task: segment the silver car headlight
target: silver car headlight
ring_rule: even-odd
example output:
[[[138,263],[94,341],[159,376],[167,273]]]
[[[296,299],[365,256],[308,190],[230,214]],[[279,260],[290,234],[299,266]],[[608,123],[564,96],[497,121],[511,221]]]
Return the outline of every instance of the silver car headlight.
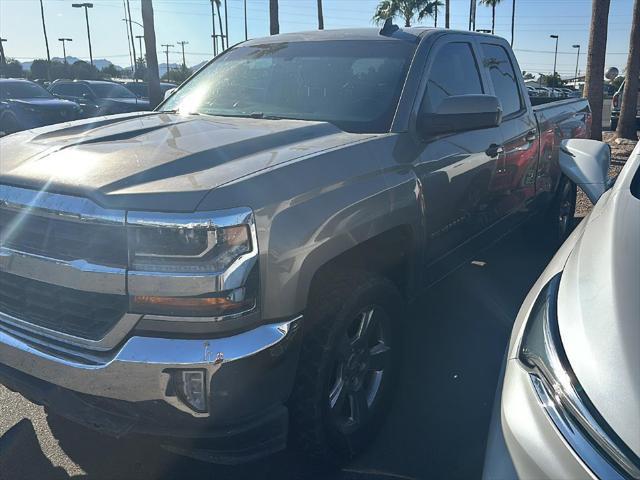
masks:
[[[140,212],[128,212],[127,225],[129,256],[129,282],[133,312],[173,316],[190,316],[219,317],[249,310],[256,305],[257,281],[252,273],[256,264],[257,244],[253,212],[246,208],[215,212],[198,212],[191,214]]]
[[[557,300],[561,274],[558,274],[545,286],[535,303],[528,321],[519,350],[519,360],[529,372],[532,384],[544,409],[567,442],[584,462],[599,478],[614,479],[640,479],[640,461],[634,453],[618,436],[599,413],[576,378],[563,347],[557,320]]]

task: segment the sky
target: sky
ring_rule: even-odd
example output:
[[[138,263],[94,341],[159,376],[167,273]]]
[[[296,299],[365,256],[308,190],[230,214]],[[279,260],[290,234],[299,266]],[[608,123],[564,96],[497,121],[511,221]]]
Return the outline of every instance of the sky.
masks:
[[[589,32],[591,0],[516,0],[516,31],[514,47],[521,69],[535,74],[553,72],[555,41],[548,35],[559,34],[557,71],[564,77],[573,76],[578,52],[571,45],[580,44],[579,70],[584,74]],[[177,41],[188,41],[185,50],[187,65],[191,66],[212,58],[211,23],[211,9],[209,0],[153,0],[159,63],[166,58],[159,44],[174,44],[169,51],[169,63],[182,63]],[[0,0],[0,37],[8,39],[4,44],[6,56],[23,61],[47,57],[41,21],[39,0]],[[123,0],[93,0],[94,8],[88,10],[94,59],[105,58],[120,66],[129,66],[129,53],[124,18]],[[73,38],[73,42],[67,44],[67,55],[89,60],[88,43],[83,9],[72,8],[73,0],[43,0],[51,57],[62,57],[62,45],[57,39],[61,37]],[[633,0],[611,0],[606,64],[624,70],[628,53]],[[323,0],[325,28],[372,27],[371,17],[379,0]],[[316,0],[279,0],[281,33],[317,29]],[[248,38],[265,36],[269,33],[268,0],[247,0]],[[227,0],[230,45],[244,40],[244,0]],[[510,39],[512,0],[503,0],[496,10],[496,34]],[[469,0],[451,0],[451,28],[468,29]],[[476,28],[491,28],[491,9],[478,4]],[[140,0],[130,0],[132,20],[142,23]],[[415,24],[433,26],[433,18]],[[142,28],[134,24],[134,35],[142,35]],[[439,26],[444,24],[444,11],[438,17]]]

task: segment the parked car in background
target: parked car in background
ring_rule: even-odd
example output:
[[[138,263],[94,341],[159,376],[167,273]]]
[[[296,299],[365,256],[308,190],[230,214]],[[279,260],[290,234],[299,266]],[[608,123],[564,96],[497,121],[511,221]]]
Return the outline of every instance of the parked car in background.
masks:
[[[148,84],[145,82],[132,82],[124,82],[123,85],[133,93],[135,94],[137,98],[148,100]],[[177,85],[172,83],[162,82],[161,81],[160,86],[163,98],[165,93],[170,90],[176,88]]]
[[[326,463],[341,464],[363,450],[380,426],[395,392],[405,301],[474,257],[479,251],[533,216],[540,218],[539,238],[563,239],[575,209],[576,187],[560,170],[558,155],[561,139],[588,136],[592,113],[584,98],[532,107],[510,43],[499,37],[449,29],[400,28],[387,22],[383,29],[324,30],[249,40],[225,51],[174,92],[156,111],[78,122],[62,130],[51,128],[1,138],[0,219],[15,227],[2,249],[0,283],[0,382],[69,419],[117,436],[132,432],[206,440],[208,458],[230,463],[252,460],[292,445]]]
[[[148,101],[136,98],[136,95],[119,83],[100,80],[55,80],[49,87],[49,91],[57,97],[73,101],[80,105],[82,118],[149,110],[150,106]]]
[[[623,81],[618,90],[612,97],[612,105],[610,121],[610,129],[613,131],[617,129],[619,119],[621,110],[622,96],[624,89],[625,82]],[[637,100],[637,106],[636,121],[640,129],[640,88],[639,90]]]
[[[0,131],[6,134],[28,129],[78,119],[80,114],[80,107],[72,101],[58,99],[41,86],[28,80],[20,79],[0,79]]]
[[[541,95],[536,87],[528,86],[526,87],[528,95],[531,97],[537,97]]]
[[[563,143],[560,162],[563,172],[583,189],[595,206],[555,255],[524,301],[514,325],[491,422],[484,474],[484,480],[512,478],[529,479],[640,479],[640,276],[640,142],[615,181],[607,178],[611,149],[605,144],[589,140],[571,140]]]

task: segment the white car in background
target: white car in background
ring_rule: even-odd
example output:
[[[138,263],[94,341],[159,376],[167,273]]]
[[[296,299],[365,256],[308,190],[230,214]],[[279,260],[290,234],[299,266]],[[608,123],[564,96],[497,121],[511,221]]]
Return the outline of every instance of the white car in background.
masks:
[[[640,479],[640,142],[614,184],[607,176],[611,153],[607,145],[589,140],[571,140],[563,142],[560,164],[564,173],[584,190],[595,205],[591,213],[580,223],[549,264],[524,301],[514,325],[498,390],[489,434],[484,474],[484,479]]]

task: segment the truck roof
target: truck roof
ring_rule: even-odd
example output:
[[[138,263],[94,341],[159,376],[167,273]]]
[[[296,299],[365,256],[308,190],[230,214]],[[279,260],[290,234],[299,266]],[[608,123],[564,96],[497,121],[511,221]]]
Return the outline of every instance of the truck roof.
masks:
[[[450,33],[457,33],[488,36],[483,33],[445,29],[439,29],[427,27],[401,27],[391,33],[384,35],[380,33],[380,28],[355,28],[343,29],[321,30],[280,34],[261,38],[253,39],[242,43],[242,45],[261,45],[273,43],[311,41],[365,40],[370,41],[394,39],[414,43],[426,34],[431,32]]]

